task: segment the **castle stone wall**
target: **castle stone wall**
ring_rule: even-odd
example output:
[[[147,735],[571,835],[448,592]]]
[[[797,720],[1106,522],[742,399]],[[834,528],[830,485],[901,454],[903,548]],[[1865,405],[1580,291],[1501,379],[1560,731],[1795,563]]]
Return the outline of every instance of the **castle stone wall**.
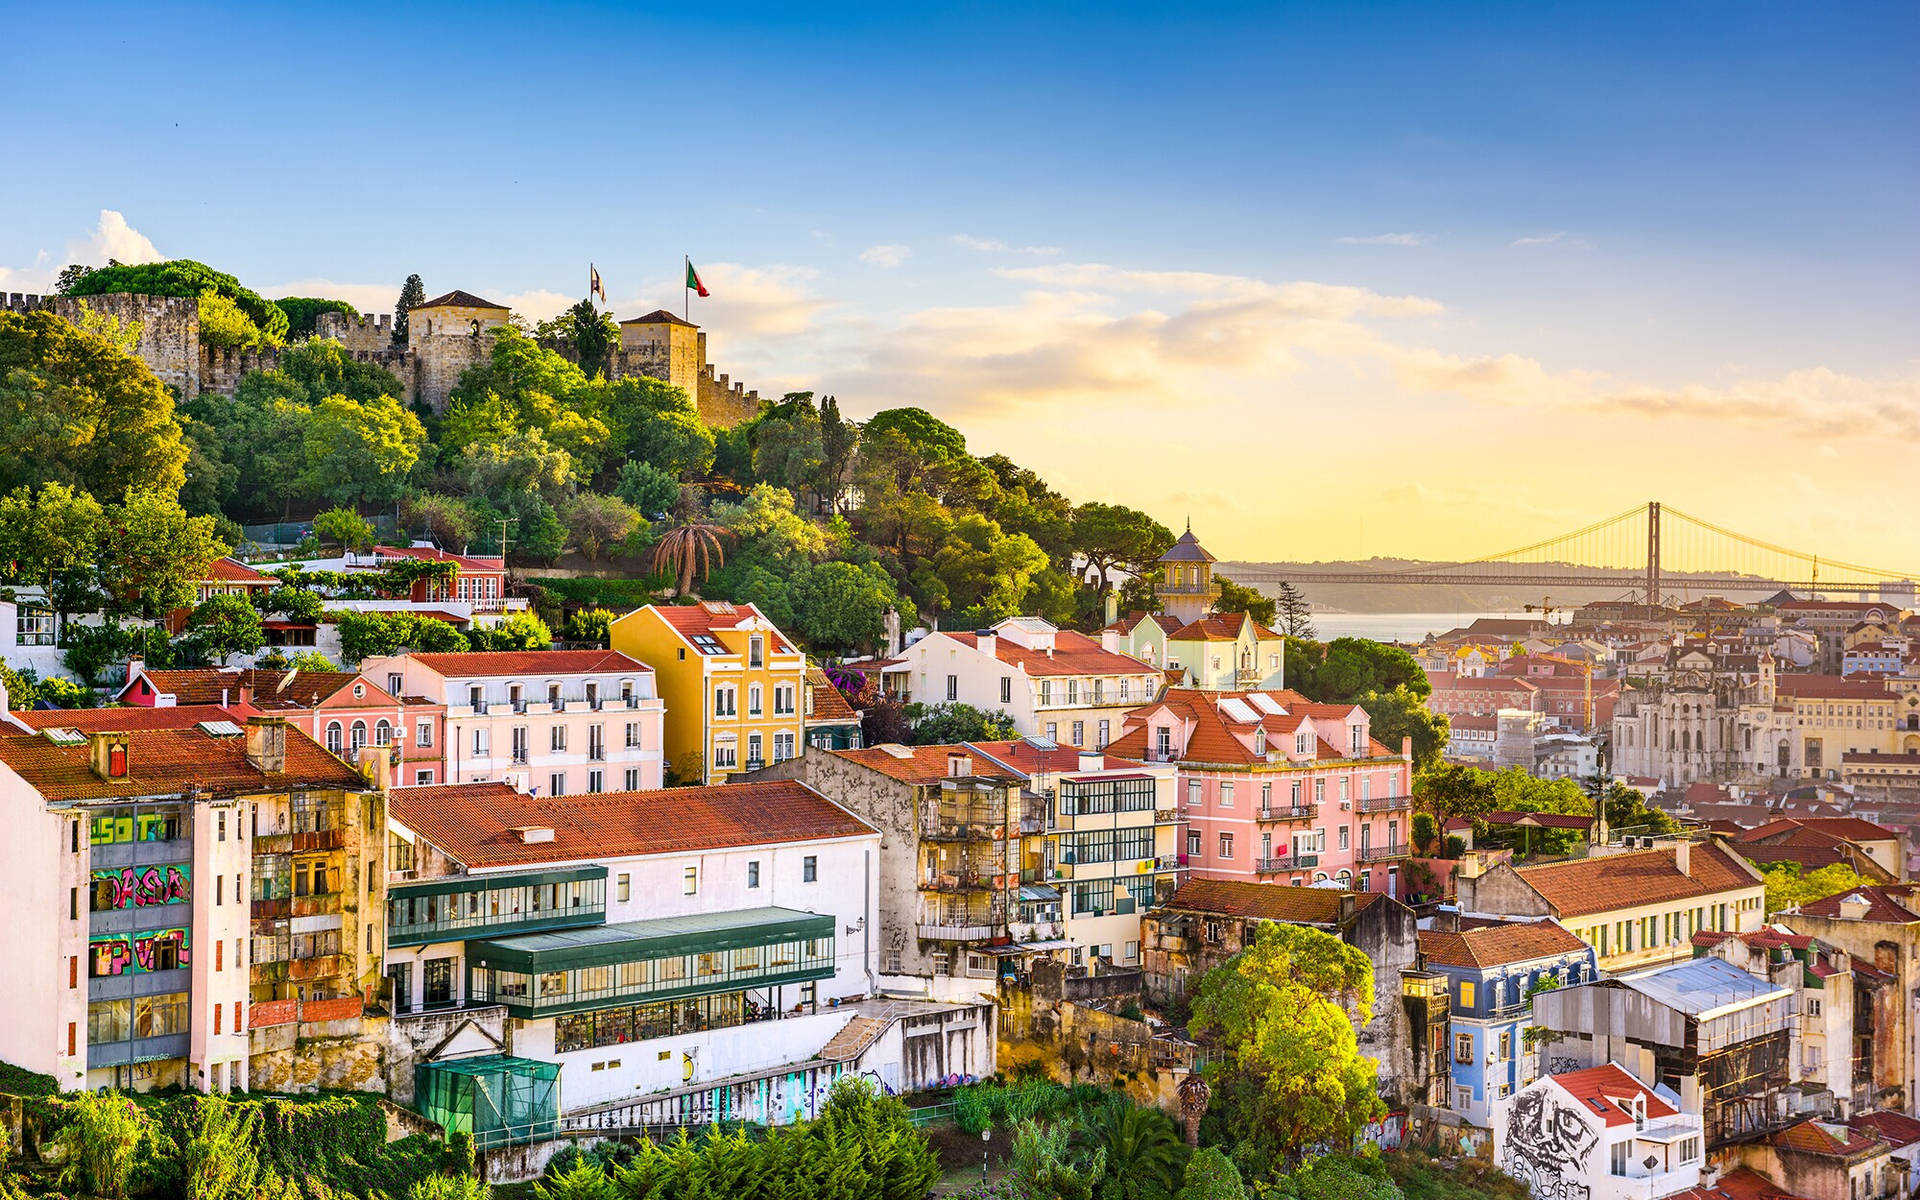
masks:
[[[393,339],[393,326],[390,314],[365,314],[355,318],[342,313],[328,312],[319,314],[316,320],[316,332],[318,336],[339,340],[348,351],[363,352],[384,352],[396,349]]]
[[[0,308],[17,313],[48,309],[70,322],[78,323],[82,304],[94,312],[140,323],[141,331],[136,353],[162,381],[178,389],[181,395],[197,395],[201,389],[200,376],[201,357],[198,330],[198,299],[124,294],[72,297],[13,293],[0,295]]]

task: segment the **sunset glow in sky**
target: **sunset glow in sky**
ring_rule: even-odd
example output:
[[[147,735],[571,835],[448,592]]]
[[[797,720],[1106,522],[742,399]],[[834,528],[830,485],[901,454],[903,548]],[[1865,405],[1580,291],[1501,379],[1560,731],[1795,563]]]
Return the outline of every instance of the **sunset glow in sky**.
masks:
[[[1873,564],[1920,567],[1920,74],[1920,6],[1306,7],[1048,11],[1031,5],[914,17],[887,7],[840,9],[464,6],[129,7],[77,24],[50,4],[10,10],[0,63],[17,103],[41,96],[59,120],[20,113],[0,138],[0,291],[42,290],[65,262],[197,257],[269,295],[328,295],[387,310],[408,272],[546,317],[584,294],[592,260],[623,318],[680,301],[681,254],[690,255],[714,295],[693,305],[718,367],[762,392],[831,391],[850,415],[921,404],[1080,499],[1122,501],[1194,527],[1221,558],[1472,554],[1517,545],[1654,498],[1767,539]]]

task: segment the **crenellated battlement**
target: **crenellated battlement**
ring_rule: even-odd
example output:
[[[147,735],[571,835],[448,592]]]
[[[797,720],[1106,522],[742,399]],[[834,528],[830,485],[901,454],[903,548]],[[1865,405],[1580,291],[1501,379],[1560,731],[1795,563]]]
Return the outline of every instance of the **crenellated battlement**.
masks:
[[[340,341],[346,349],[374,351],[389,347],[393,344],[393,322],[391,314],[362,314],[353,318],[344,313],[328,312],[316,316],[316,335]]]

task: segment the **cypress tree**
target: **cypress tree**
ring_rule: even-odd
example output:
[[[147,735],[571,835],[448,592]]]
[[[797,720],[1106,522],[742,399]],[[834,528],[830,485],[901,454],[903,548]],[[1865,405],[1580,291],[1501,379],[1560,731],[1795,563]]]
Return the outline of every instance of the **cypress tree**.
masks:
[[[416,273],[407,277],[396,305],[393,338],[396,343],[405,343],[408,335],[408,314],[411,309],[418,306],[426,300],[424,285],[420,276]]]

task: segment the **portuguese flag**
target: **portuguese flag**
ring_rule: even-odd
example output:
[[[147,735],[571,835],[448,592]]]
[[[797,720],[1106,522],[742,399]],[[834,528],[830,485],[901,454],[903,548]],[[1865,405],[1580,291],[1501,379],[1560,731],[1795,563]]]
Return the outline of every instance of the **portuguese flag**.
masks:
[[[686,260],[686,268],[685,287],[694,290],[696,294],[704,298],[709,296],[709,292],[700,279],[690,260]]]

